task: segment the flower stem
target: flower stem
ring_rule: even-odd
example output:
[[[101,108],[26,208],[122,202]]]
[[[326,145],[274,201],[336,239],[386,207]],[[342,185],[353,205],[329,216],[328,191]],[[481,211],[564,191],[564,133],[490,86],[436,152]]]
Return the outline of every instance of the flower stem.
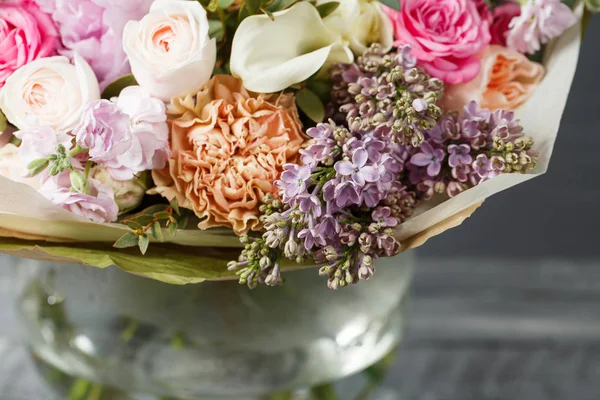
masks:
[[[89,152],[89,149],[86,149],[82,147],[78,144],[75,148],[70,151],[69,151],[68,155],[69,157],[73,157],[79,154],[85,153]]]
[[[91,160],[88,160],[86,164],[85,170],[84,175],[85,173],[85,179],[87,180],[89,178],[89,174],[93,163]]]

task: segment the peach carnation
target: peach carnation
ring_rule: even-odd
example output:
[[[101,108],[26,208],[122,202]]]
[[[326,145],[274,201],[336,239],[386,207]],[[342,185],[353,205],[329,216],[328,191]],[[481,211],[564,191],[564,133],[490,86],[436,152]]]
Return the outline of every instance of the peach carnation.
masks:
[[[530,61],[527,57],[520,53],[498,45],[491,45],[486,48],[482,55],[482,68],[480,74],[472,81],[464,84],[452,85],[447,85],[445,95],[442,101],[442,107],[451,110],[460,110],[471,101],[477,101],[482,108],[493,110],[499,109],[514,110],[524,104],[531,96],[538,86],[545,73],[544,67],[537,63]]]
[[[285,163],[296,162],[300,148],[304,141],[299,120],[292,96],[286,94],[273,98],[251,94],[244,89],[241,80],[231,76],[216,75],[194,96],[190,95],[174,99],[168,112],[171,131],[170,143],[172,152],[167,168],[153,173],[158,192],[170,200],[177,197],[180,206],[193,210],[200,219],[199,228],[204,229],[220,226],[230,227],[238,234],[260,229],[259,208],[262,198],[267,194],[278,194],[274,182],[278,179]]]

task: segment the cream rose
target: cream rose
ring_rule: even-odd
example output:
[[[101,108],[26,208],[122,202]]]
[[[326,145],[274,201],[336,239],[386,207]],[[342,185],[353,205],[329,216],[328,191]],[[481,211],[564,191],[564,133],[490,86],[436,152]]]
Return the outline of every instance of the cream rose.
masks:
[[[89,102],[100,98],[100,90],[96,76],[86,61],[76,55],[72,64],[67,57],[53,57],[39,59],[22,67],[13,73],[7,80],[0,93],[0,108],[12,124],[22,130],[37,125],[47,126],[58,132],[68,132],[76,125],[84,108]]]
[[[149,13],[140,21],[129,21],[125,27],[123,38],[123,45],[130,62],[133,74],[139,85],[147,89],[151,95],[164,101],[168,101],[173,97],[197,92],[210,78],[216,62],[216,43],[214,39],[210,39],[208,34],[209,28],[206,12],[200,3],[195,1],[167,0],[156,0],[152,5]]]
[[[271,93],[280,91],[307,79],[325,66],[340,63],[349,63],[353,61],[353,53],[343,39],[340,33],[328,28],[313,5],[306,1],[300,1],[288,9],[273,14],[275,20],[266,15],[255,15],[247,18],[240,24],[233,39],[230,66],[233,75],[242,79],[245,88],[251,91],[263,93]]]
[[[380,43],[386,49],[391,49],[394,39],[393,33],[394,33],[392,22],[384,12],[381,3],[375,0],[318,0],[317,5],[335,1],[340,3],[339,7],[330,15],[324,19],[325,25],[331,30],[340,34],[344,41],[347,42],[351,50],[357,55],[362,55],[372,43]]]

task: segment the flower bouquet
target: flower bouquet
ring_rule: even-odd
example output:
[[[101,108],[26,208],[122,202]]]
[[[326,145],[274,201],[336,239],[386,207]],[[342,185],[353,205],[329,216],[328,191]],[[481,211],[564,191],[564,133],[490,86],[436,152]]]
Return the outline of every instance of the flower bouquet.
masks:
[[[400,340],[412,262],[410,252],[391,258],[463,222],[491,195],[546,172],[578,59],[582,29],[597,1],[522,0],[518,1],[450,0],[6,0],[0,6],[0,253],[53,263],[33,263],[39,271],[18,296],[28,343],[39,360],[77,379],[68,398],[99,398],[104,383],[137,393],[194,398],[205,395],[240,399],[284,389],[310,386],[351,374],[377,362]],[[320,386],[313,399],[332,399],[331,390]],[[65,268],[63,264],[121,268]],[[277,393],[273,399],[293,399]]]
[[[0,250],[6,254],[102,267],[116,265],[129,272],[175,284],[234,278],[249,286],[282,284],[285,269],[315,266],[333,290],[371,278],[378,258],[394,256],[462,222],[489,196],[545,172],[578,59],[583,5],[555,0],[490,1],[478,0],[347,0],[333,1],[255,0],[55,1],[11,0],[0,3],[2,55],[0,61],[0,106],[3,116],[0,156]]]

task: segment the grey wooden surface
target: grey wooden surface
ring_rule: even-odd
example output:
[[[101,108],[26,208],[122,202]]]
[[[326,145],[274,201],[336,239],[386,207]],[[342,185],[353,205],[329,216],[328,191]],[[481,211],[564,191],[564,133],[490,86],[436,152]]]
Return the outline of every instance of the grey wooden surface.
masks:
[[[596,400],[600,398],[600,259],[584,261],[510,259],[506,260],[422,258],[418,265],[413,292],[412,310],[406,338],[398,350],[398,359],[387,380],[373,400]],[[14,330],[14,316],[9,306],[11,284],[6,268],[0,268],[0,392],[0,399],[54,400],[53,394],[37,375]]]

